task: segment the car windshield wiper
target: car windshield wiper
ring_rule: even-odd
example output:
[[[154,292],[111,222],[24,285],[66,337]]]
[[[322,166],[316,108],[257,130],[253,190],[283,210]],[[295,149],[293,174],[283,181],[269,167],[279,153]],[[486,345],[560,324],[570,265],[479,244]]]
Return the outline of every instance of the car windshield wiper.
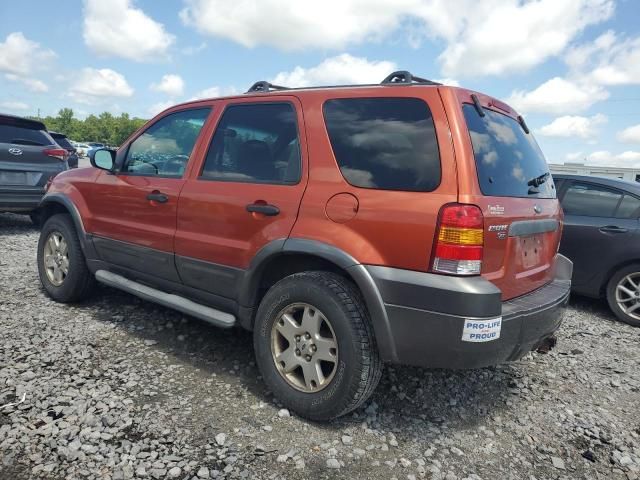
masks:
[[[528,181],[526,185],[536,188],[545,183],[549,177],[551,173],[547,172],[539,176],[533,178]]]

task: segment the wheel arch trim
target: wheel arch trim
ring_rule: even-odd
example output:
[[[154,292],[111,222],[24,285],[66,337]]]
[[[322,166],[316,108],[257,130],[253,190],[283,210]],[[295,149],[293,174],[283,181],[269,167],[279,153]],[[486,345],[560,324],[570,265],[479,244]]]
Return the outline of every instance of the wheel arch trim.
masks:
[[[240,283],[239,294],[239,300],[240,308],[247,308],[254,309],[262,277],[269,262],[280,256],[285,256],[289,254],[302,254],[326,260],[345,272],[348,277],[356,284],[362,294],[370,316],[376,339],[377,347],[382,358],[386,361],[396,361],[398,357],[383,299],[371,275],[364,266],[348,253],[334,246],[315,240],[296,238],[274,240],[258,251]]]

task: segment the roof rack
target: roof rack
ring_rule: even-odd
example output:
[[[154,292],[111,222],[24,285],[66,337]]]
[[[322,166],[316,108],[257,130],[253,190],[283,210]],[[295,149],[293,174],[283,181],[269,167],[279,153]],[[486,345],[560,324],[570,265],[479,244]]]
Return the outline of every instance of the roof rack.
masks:
[[[381,85],[408,84],[419,83],[417,84],[436,85],[441,85],[441,83],[436,82],[423,78],[412,75],[409,71],[395,71],[386,77],[381,83]]]
[[[258,92],[267,92],[271,90],[286,90],[289,88],[287,87],[272,84],[266,81],[258,81],[251,86],[245,93]]]

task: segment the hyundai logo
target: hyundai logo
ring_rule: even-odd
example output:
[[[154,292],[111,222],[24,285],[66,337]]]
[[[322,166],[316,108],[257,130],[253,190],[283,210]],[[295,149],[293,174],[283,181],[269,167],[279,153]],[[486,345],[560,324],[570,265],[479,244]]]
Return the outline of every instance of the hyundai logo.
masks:
[[[536,214],[540,214],[542,212],[542,208],[538,205],[534,205],[534,211]]]
[[[18,156],[18,155],[22,155],[23,151],[21,149],[17,148],[10,148],[8,151],[10,154]]]

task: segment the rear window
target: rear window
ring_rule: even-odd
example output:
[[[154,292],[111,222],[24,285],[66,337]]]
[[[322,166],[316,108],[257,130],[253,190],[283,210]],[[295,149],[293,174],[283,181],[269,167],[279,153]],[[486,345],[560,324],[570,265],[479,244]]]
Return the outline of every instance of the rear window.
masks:
[[[324,118],[335,157],[346,182],[358,187],[391,190],[414,191],[432,191],[440,184],[441,171],[438,144],[431,112],[425,101],[414,98],[352,98],[328,100],[324,105]]]
[[[52,135],[52,136],[57,144],[65,149],[70,150],[72,150],[76,148],[70,143],[66,137],[58,135]]]
[[[483,194],[489,196],[537,198],[555,198],[556,194],[546,161],[532,134],[526,134],[518,122],[510,117],[488,109],[484,109],[485,116],[481,117],[472,105],[464,104],[463,109],[473,147],[479,184]],[[535,179],[544,180],[541,184]]]
[[[52,145],[53,142],[50,136],[45,132],[38,130],[17,127],[12,125],[0,125],[0,143],[5,143],[23,145],[34,145],[38,146],[43,145]]]

